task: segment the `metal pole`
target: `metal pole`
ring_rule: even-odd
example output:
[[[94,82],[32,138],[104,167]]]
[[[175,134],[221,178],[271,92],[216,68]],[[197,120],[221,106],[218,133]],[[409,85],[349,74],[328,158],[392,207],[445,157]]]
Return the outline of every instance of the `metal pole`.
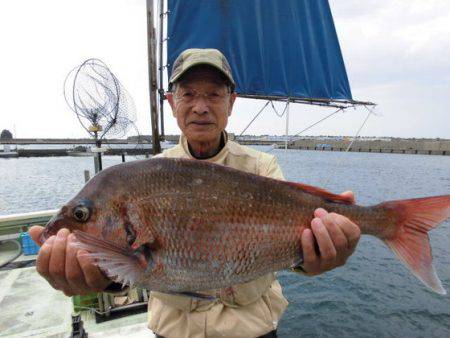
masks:
[[[86,183],[88,182],[90,178],[90,174],[89,170],[84,170],[84,174],[85,182]]]
[[[164,127],[164,101],[165,97],[163,85],[163,73],[164,69],[163,60],[163,41],[164,19],[163,21],[164,15],[164,0],[159,0],[158,2],[160,7],[159,10],[159,86],[158,90],[159,94],[159,98],[160,120],[161,140],[164,140],[165,136]]]
[[[150,97],[151,127],[152,125],[152,144],[153,154],[155,155],[161,152],[160,140],[159,138],[158,121],[156,91],[157,93],[156,61],[156,57],[155,30],[153,21],[153,0],[146,0],[147,20],[147,30],[148,52],[148,65]]]
[[[285,153],[287,150],[288,145],[289,129],[289,113],[290,103],[289,98],[287,102],[286,113],[286,120],[285,137]]]
[[[102,162],[101,153],[100,151],[95,154],[94,164],[95,170],[95,174],[96,174],[102,170]],[[95,131],[95,143],[97,148],[101,148],[101,140],[98,140],[98,133],[99,132]]]

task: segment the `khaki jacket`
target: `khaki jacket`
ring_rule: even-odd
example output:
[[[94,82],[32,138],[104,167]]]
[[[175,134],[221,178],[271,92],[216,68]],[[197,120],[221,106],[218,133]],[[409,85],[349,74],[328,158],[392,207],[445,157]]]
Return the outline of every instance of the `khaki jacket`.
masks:
[[[261,336],[275,329],[280,318],[288,304],[282,293],[281,287],[273,272],[253,281],[222,290],[213,290],[209,293],[218,296],[217,301],[199,300],[184,296],[172,295],[151,291],[148,310],[149,328],[158,334],[167,338],[201,338],[205,337],[238,338],[247,338]],[[280,179],[284,178],[274,156],[242,146],[232,141],[226,140],[225,147],[215,156],[208,161],[228,166],[237,169],[264,176]],[[163,152],[158,157],[193,158],[189,151],[186,138],[181,136],[180,143],[176,146]]]

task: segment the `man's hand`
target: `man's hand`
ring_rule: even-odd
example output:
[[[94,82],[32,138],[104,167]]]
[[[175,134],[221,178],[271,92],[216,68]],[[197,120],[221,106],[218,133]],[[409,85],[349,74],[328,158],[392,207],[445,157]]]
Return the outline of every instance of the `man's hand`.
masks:
[[[38,273],[46,279],[52,287],[63,292],[66,296],[83,295],[93,292],[99,292],[104,290],[111,282],[93,263],[91,259],[85,255],[87,252],[77,248],[72,244],[75,240],[74,235],[70,233],[68,229],[61,229],[56,236],[52,236],[43,243],[37,257],[36,266]],[[39,244],[39,239],[44,229],[42,226],[34,226],[30,228],[29,233],[33,240]]]
[[[325,210],[321,208],[315,210],[314,214],[315,218],[311,221],[311,229],[304,230],[301,237],[301,242],[303,253],[303,261],[302,268],[307,275],[317,275],[335,268],[344,265],[348,258],[354,251],[361,235],[359,227],[344,216],[334,213],[329,213]],[[354,194],[350,191],[340,194],[354,201]]]

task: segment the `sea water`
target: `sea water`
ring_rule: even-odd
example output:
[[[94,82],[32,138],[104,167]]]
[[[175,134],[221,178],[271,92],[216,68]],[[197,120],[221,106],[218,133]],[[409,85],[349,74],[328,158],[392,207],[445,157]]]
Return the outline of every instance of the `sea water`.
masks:
[[[394,256],[379,239],[363,235],[356,250],[345,266],[316,277],[308,277],[284,271],[277,274],[290,304],[279,325],[279,337],[450,337],[450,296],[437,295],[425,288]],[[260,150],[267,151],[276,156],[287,180],[319,186],[337,193],[353,189],[358,204],[369,205],[389,200],[445,194],[450,194],[450,156],[331,152],[292,150],[285,151],[268,147],[255,147]],[[60,157],[56,158],[34,158],[0,159],[0,215],[58,208],[78,191],[84,184],[83,170],[93,171],[93,159],[88,157]],[[430,233],[435,267],[445,288],[450,292],[450,222],[448,221]],[[104,167],[120,163],[121,157],[103,157]],[[143,157],[128,157],[128,161]]]

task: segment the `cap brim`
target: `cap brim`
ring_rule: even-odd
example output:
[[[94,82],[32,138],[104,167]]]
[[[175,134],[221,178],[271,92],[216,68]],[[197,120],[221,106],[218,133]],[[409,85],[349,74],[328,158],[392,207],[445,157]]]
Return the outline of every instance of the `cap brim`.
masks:
[[[201,61],[190,65],[187,67],[181,72],[174,77],[169,80],[169,85],[173,84],[174,83],[182,77],[187,71],[196,66],[203,65],[208,65],[213,67],[225,75],[225,76],[232,85],[235,86],[235,82],[234,81],[230,76],[214,63],[206,61]]]

